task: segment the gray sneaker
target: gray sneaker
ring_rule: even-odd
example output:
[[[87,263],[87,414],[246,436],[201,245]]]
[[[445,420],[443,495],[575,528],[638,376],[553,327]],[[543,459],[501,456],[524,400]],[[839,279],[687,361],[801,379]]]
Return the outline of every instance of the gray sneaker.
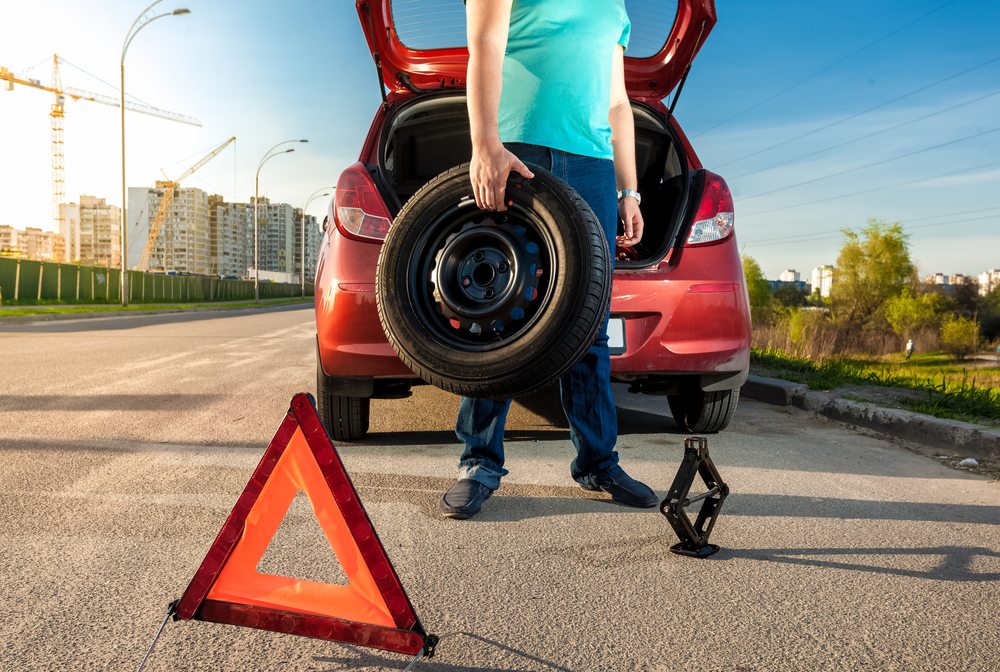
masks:
[[[457,480],[442,497],[440,504],[441,510],[445,517],[456,519],[467,519],[478,513],[482,505],[491,495],[493,491],[478,481],[466,478]]]

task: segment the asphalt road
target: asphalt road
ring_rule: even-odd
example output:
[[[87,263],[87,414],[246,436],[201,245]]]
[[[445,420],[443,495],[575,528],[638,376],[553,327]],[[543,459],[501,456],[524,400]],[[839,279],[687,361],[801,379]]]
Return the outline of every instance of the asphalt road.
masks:
[[[706,561],[668,554],[673,533],[659,512],[626,509],[576,487],[567,472],[572,450],[554,397],[546,392],[514,407],[507,439],[510,475],[478,519],[452,522],[437,515],[437,500],[453,476],[459,450],[451,432],[457,399],[424,386],[409,399],[374,403],[371,440],[338,447],[424,625],[442,637],[437,656],[417,670],[976,670],[1000,670],[1000,483],[953,471],[902,447],[789,409],[744,401],[730,430],[710,439],[712,455],[732,490],[712,539],[724,549]],[[130,316],[0,325],[0,670],[134,670],[169,601],[181,594],[220,528],[296,391],[312,389],[315,369],[311,310]],[[402,670],[408,663],[402,656],[298,637],[197,622],[169,623],[147,670]],[[618,388],[623,466],[664,495],[678,465],[683,441],[660,398],[631,395]],[[261,564],[262,571],[337,582],[341,573],[305,503],[296,502]]]

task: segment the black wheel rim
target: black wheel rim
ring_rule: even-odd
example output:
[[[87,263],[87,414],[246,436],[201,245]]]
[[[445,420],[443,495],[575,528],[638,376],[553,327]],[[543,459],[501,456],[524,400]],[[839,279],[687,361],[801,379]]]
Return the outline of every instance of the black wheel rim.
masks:
[[[408,283],[409,299],[418,319],[442,345],[461,351],[489,351],[508,345],[531,329],[544,313],[555,291],[556,267],[555,243],[550,229],[537,214],[515,202],[504,212],[481,211],[470,197],[442,212],[429,223],[408,256]]]

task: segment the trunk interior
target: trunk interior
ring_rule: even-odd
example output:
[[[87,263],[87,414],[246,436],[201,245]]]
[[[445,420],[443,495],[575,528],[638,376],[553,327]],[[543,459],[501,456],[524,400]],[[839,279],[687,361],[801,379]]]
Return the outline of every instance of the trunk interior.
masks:
[[[381,142],[380,175],[389,208],[394,215],[420,187],[445,170],[468,161],[472,154],[465,95],[460,94],[429,94],[402,105],[386,124]],[[661,260],[675,243],[682,223],[682,214],[686,209],[688,185],[686,160],[666,122],[650,108],[633,103],[635,123],[637,172],[645,230],[642,241],[632,251],[618,250],[617,267],[622,268],[646,266]]]

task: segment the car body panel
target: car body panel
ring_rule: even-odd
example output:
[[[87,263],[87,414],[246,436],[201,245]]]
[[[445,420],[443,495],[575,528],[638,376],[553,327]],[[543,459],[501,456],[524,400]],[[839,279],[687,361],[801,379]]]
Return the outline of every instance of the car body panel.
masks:
[[[356,0],[356,6],[370,51],[380,69],[383,82],[390,91],[405,91],[416,92],[465,87],[468,52],[466,46],[446,46],[439,48],[412,48],[404,43],[394,23],[392,0]],[[681,80],[717,21],[714,0],[677,0],[677,10],[671,30],[658,52],[635,58],[625,55],[626,88],[633,99],[658,101],[668,96]],[[452,0],[456,5],[451,11],[458,11],[457,0]],[[664,22],[671,20],[665,15]]]
[[[715,243],[671,248],[663,259],[645,267],[620,267],[614,271],[611,307],[612,316],[624,319],[625,351],[611,358],[612,379],[634,382],[696,379],[704,390],[737,389],[745,380],[749,364],[750,326],[749,304],[735,234]],[[345,237],[335,222],[336,202],[332,202],[317,266],[316,283],[317,347],[325,375],[346,383],[344,395],[366,394],[358,381],[399,380],[420,381],[400,360],[384,335],[377,313],[375,278],[380,242]],[[392,213],[394,197],[379,178],[383,142],[396,114],[412,101],[450,89],[459,92],[463,87],[468,54],[466,48],[411,50],[400,42],[391,24],[391,0],[357,0],[357,6],[368,43],[382,65],[382,76],[390,91],[376,113],[358,157]],[[656,110],[683,154],[693,186],[701,183],[702,164],[676,119],[667,111],[662,99],[678,83],[715,21],[714,0],[677,0],[677,17],[670,37],[655,59],[627,59],[630,97]],[[700,188],[694,187],[681,230],[686,232],[697,209]]]
[[[612,357],[612,376],[623,379],[665,375],[739,374],[749,367],[749,307],[735,237],[717,244],[684,249],[676,266],[664,261],[656,269],[638,272],[615,271],[611,309],[612,315],[625,319],[626,352]],[[385,337],[378,318],[375,300],[375,270],[381,245],[349,239],[334,230],[327,238],[317,276],[316,303],[317,330],[323,369],[331,377],[416,378],[397,356]]]

